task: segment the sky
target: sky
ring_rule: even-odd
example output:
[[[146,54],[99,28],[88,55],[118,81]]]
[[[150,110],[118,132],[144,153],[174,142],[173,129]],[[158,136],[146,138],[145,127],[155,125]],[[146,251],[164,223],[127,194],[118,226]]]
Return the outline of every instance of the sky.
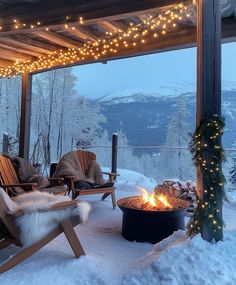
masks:
[[[190,84],[196,84],[196,47],[187,49],[150,55],[135,57],[127,59],[109,61],[107,64],[97,63],[74,67],[72,72],[78,77],[77,86],[78,94],[93,99],[99,98],[107,95],[129,90],[139,90],[154,91],[163,86]],[[222,45],[222,79],[225,81],[232,81],[236,82],[236,73],[235,69],[236,65],[236,43],[231,43]]]

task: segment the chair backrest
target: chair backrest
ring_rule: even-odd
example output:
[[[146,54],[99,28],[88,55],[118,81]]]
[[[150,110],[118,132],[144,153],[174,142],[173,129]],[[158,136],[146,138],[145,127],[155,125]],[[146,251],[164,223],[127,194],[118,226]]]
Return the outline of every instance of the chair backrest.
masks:
[[[2,155],[0,155],[0,185],[7,184],[18,184],[19,182],[16,172],[13,165],[12,164],[11,160],[9,158],[5,157]]]
[[[83,173],[85,174],[91,161],[94,160],[96,160],[96,154],[92,152],[83,150],[77,150],[77,154],[79,162],[80,162]]]
[[[16,225],[14,219],[11,215],[6,212],[8,212],[10,211],[8,206],[7,205],[5,200],[4,199],[3,195],[0,195],[0,231],[2,235],[6,238],[8,238],[15,239],[18,244],[19,242],[19,234],[20,236],[19,230]],[[8,194],[3,191],[3,190],[1,191],[5,193],[6,196]],[[11,198],[9,197],[8,197],[9,199]]]

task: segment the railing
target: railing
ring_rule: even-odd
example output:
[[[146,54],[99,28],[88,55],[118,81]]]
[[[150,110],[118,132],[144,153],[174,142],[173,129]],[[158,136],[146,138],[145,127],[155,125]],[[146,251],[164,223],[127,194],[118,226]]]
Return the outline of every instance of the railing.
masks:
[[[190,180],[195,181],[196,179],[196,169],[192,161],[192,156],[187,147],[153,145],[147,145],[123,146],[118,144],[117,149],[117,164],[118,168],[133,170],[148,177],[153,178],[159,182],[168,179],[178,179],[184,181]],[[231,189],[236,188],[236,148],[225,148],[226,157],[227,161],[223,163],[223,171],[227,182],[226,187]],[[111,167],[111,146],[101,145],[85,147],[85,148],[96,153],[99,163],[104,166]],[[229,172],[233,172],[235,168],[235,174]],[[232,182],[235,178],[235,184]]]

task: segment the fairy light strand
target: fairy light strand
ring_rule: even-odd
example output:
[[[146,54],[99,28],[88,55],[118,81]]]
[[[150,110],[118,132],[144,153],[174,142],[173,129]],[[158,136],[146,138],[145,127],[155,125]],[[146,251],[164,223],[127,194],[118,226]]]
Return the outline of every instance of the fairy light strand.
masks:
[[[70,48],[66,50],[58,50],[53,52],[53,54],[40,57],[36,60],[32,62],[28,60],[23,62],[16,61],[13,65],[2,68],[0,68],[0,77],[7,77],[21,74],[34,72],[55,67],[59,65],[65,65],[72,64],[76,62],[80,62],[92,60],[96,61],[109,55],[116,54],[122,49],[124,49],[146,44],[148,42],[148,38],[151,37],[158,40],[158,38],[165,35],[177,27],[178,23],[184,19],[189,18],[188,8],[185,4],[181,3],[163,12],[156,17],[150,16],[138,24],[130,23],[129,28],[125,31],[118,29],[112,32],[111,31],[107,32],[105,36],[97,40],[90,40],[84,43],[81,47],[75,48]],[[75,27],[71,25],[69,16],[66,17],[67,22],[64,24],[64,28],[69,30]],[[84,23],[83,18],[79,16],[78,20],[81,24]],[[41,25],[41,22],[36,22],[36,25]],[[49,31],[48,26],[44,30]],[[18,23],[16,19],[15,24]]]
[[[190,145],[190,150],[193,154],[193,159],[196,165],[201,168],[203,179],[203,192],[201,197],[197,197],[198,206],[188,225],[188,232],[190,236],[197,234],[204,228],[202,227],[207,225],[210,234],[210,241],[214,242],[222,240],[222,226],[223,228],[221,209],[218,208],[224,196],[224,187],[225,179],[221,169],[221,163],[225,160],[223,148],[220,145],[220,139],[223,133],[224,125],[224,119],[217,115],[208,115],[206,119],[202,121],[193,136]]]

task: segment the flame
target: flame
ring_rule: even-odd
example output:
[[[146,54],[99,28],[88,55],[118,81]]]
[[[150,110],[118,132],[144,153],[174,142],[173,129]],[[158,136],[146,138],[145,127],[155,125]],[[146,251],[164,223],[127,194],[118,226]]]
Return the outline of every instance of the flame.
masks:
[[[158,206],[156,200],[158,200],[164,206],[162,207],[167,207],[171,209],[174,207],[168,202],[168,201],[167,197],[163,194],[162,193],[158,195],[148,193],[147,190],[142,187],[140,187],[140,191],[141,190],[143,194],[142,196],[144,203],[149,203],[152,207]]]
[[[157,195],[157,199],[163,204],[167,207],[169,208],[173,208],[173,207],[168,201],[167,197],[163,194],[161,193],[162,194]]]
[[[145,190],[147,189],[145,189],[141,187],[140,186],[140,190],[143,192],[143,196],[142,196],[144,203],[148,202],[149,200],[149,193]]]

